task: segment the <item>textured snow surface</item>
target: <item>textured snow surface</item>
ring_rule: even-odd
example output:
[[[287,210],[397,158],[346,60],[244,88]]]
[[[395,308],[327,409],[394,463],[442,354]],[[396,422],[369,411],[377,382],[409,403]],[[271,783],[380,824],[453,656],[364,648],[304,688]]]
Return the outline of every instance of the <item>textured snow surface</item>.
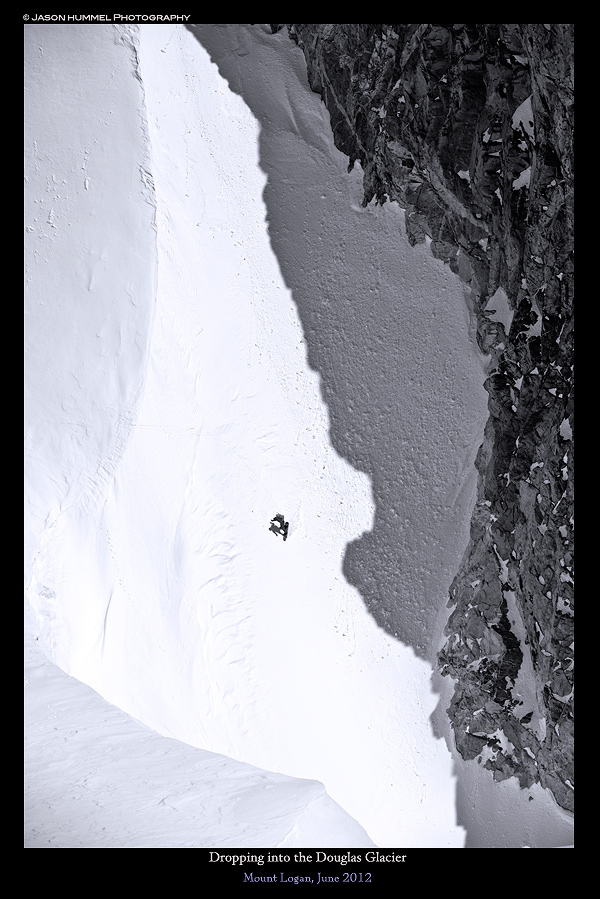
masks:
[[[92,690],[50,663],[34,640],[32,624],[28,623],[26,660],[27,680],[26,732],[27,778],[25,848],[171,848],[336,846],[374,847],[361,827],[327,796],[322,784],[264,771],[156,734],[106,702]]]
[[[47,846],[64,802],[69,846],[134,846],[135,812],[147,789],[154,816],[138,839],[159,847],[162,816],[185,806],[185,821],[169,820],[164,846],[288,845],[462,847],[465,817],[457,824],[456,780],[447,743],[433,734],[430,719],[436,705],[429,663],[377,624],[341,570],[348,543],[358,540],[355,564],[415,636],[426,617],[442,620],[447,590],[467,540],[475,483],[472,465],[485,417],[482,363],[471,337],[462,287],[440,261],[408,246],[397,207],[361,209],[361,177],[334,148],[325,109],[308,87],[301,53],[284,34],[268,35],[265,26],[202,26],[261,109],[272,153],[267,182],[258,120],[192,31],[179,26],[40,26],[27,31],[28,129],[27,507],[29,511],[27,597],[34,614],[33,630],[48,657],[79,684],[33,656],[29,706],[29,839]],[[338,455],[329,438],[347,425],[352,464]],[[94,781],[92,745],[116,752]],[[286,544],[267,529],[275,512],[291,522]],[[131,765],[132,809],[117,799]],[[45,718],[49,705],[61,718],[62,743]],[[289,185],[286,203],[273,203],[272,184]],[[329,362],[321,376],[308,365],[315,353]],[[356,312],[371,288],[369,316]],[[370,532],[385,538],[383,552],[369,542]],[[50,818],[41,797],[54,786]],[[236,818],[237,791],[249,814]],[[102,797],[121,804],[111,814]]]

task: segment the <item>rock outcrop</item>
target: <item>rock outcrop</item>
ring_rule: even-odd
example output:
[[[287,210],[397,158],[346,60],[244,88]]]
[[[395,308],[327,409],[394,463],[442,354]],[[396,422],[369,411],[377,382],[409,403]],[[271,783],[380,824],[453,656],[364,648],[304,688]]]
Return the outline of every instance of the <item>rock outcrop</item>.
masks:
[[[458,750],[465,759],[479,759],[500,781],[514,775],[524,787],[540,782],[566,810],[573,806],[573,24],[322,25],[290,24],[289,35],[305,53],[310,85],[326,102],[337,147],[364,169],[364,202],[394,200],[404,208],[410,243],[430,240],[433,255],[446,261],[471,289],[480,350],[489,357],[489,417],[477,461],[479,480],[469,546],[451,588],[445,644],[438,655],[440,671],[454,679],[454,694],[449,710]]]

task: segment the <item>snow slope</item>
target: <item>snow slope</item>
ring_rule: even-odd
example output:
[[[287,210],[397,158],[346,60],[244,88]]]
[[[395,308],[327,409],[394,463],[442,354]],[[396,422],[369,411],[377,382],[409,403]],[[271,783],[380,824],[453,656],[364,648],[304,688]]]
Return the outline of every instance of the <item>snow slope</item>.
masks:
[[[322,784],[269,773],[154,733],[109,704],[88,687],[65,674],[45,657],[35,639],[33,622],[28,622],[26,660],[26,741],[27,775],[25,848],[131,848],[336,847],[374,847],[362,828],[327,796]]]
[[[381,628],[414,648],[422,658],[431,659],[448,588],[448,571],[456,571],[466,542],[475,481],[474,461],[486,415],[486,395],[482,387],[486,362],[469,338],[469,316],[462,285],[425,245],[411,249],[405,236],[404,213],[396,204],[362,206],[362,173],[358,165],[349,175],[347,158],[334,149],[326,106],[308,91],[304,55],[283,33],[276,35],[235,25],[191,27],[232,90],[249,106],[260,125],[259,145],[260,165],[268,176],[263,193],[271,243],[301,320],[309,365],[320,374],[320,389],[328,409],[330,443],[353,468],[368,475],[374,504],[373,521],[360,537],[350,542],[344,553],[343,574],[354,587]]]
[[[27,593],[41,645],[53,663],[158,734],[126,732],[124,754],[156,765],[168,737],[181,777],[195,782],[199,748],[246,765],[273,772],[273,788],[285,793],[288,777],[300,799],[281,799],[282,829],[265,826],[273,811],[257,802],[243,845],[284,839],[289,824],[320,781],[336,805],[327,818],[327,840],[316,817],[276,845],[355,845],[461,847],[466,833],[457,818],[454,766],[445,741],[433,736],[429,719],[436,705],[429,664],[377,624],[341,570],[348,543],[370,533],[380,512],[382,488],[333,449],[330,414],[323,398],[338,371],[346,405],[371,403],[361,392],[380,368],[379,389],[370,397],[379,417],[388,374],[411,369],[411,389],[393,393],[393,422],[405,421],[404,454],[386,433],[374,462],[385,462],[387,507],[403,511],[394,563],[413,625],[423,604],[440,610],[466,539],[475,482],[469,471],[484,417],[483,367],[470,336],[462,288],[440,262],[403,244],[401,215],[395,207],[360,209],[360,174],[347,175],[345,159],[334,149],[324,108],[301,79],[298,52],[284,35],[268,36],[257,26],[225,26],[247,84],[264,105],[273,94],[271,133],[280,139],[282,180],[304,179],[306,208],[280,221],[265,204],[271,186],[259,164],[259,124],[248,105],[233,91],[193,32],[179,26],[41,26],[28,30],[28,137],[27,502],[29,515]],[[318,288],[307,276],[306,244],[318,240],[324,248],[309,261],[320,278],[328,261],[360,284],[361,243],[381,275],[381,309],[367,343],[335,341],[342,320],[328,314],[318,322],[331,367],[323,379],[308,365],[311,350],[298,311],[298,290]],[[116,718],[70,683],[68,705],[90,719],[89,732],[110,741]],[[29,749],[34,791],[41,787],[46,757],[56,759],[57,743],[46,728]],[[240,838],[232,811],[221,829],[201,832],[206,845],[231,846]],[[459,400],[446,415],[443,393],[423,417],[424,400],[439,388],[441,367],[445,390]],[[279,511],[291,522],[287,543],[268,531],[269,519]],[[316,189],[323,198],[318,229],[304,213]],[[394,310],[409,337],[398,351]],[[354,310],[344,303],[344,318],[363,330]],[[105,845],[100,826],[89,837],[89,845]],[[185,826],[177,846],[197,839]],[[53,826],[42,819],[39,832],[45,839]],[[35,829],[40,806],[33,803],[30,824]],[[115,842],[129,840],[126,821]],[[245,790],[256,775],[244,768]]]
[[[156,272],[155,209],[150,177],[147,132],[143,115],[143,90],[131,72],[131,52],[126,33],[102,29],[45,27],[26,30],[26,179],[25,210],[27,243],[26,286],[27,395],[26,410],[27,459],[26,578],[31,578],[31,564],[41,540],[68,507],[98,499],[116,470],[133,421],[148,362],[148,342],[154,307]]]

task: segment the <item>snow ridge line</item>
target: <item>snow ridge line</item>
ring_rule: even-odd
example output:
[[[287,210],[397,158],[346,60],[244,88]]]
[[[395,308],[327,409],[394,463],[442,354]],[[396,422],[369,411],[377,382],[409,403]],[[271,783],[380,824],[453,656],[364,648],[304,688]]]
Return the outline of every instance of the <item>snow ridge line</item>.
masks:
[[[324,798],[326,799],[330,798],[323,784],[317,780],[312,782],[320,787],[319,791],[308,801],[292,826],[275,848],[284,848],[288,843],[289,838],[293,836],[298,830],[301,821],[307,816],[309,809]]]
[[[153,173],[154,167],[145,90],[139,54],[139,26],[114,26],[114,43],[127,49],[131,65],[131,73],[139,85],[141,101],[138,107],[143,149],[139,168],[142,196],[151,209],[153,270],[151,274],[149,322],[146,327],[145,342],[138,383],[128,397],[118,397],[106,450],[99,449],[95,472],[84,475],[80,489],[63,499],[59,507],[51,510],[47,516],[31,566],[31,573],[25,589],[25,594],[36,616],[46,655],[69,675],[70,667],[64,658],[59,658],[59,650],[49,622],[48,606],[54,607],[55,593],[48,581],[48,568],[52,569],[52,562],[56,549],[56,541],[61,539],[61,525],[67,517],[83,512],[98,522],[100,509],[115,478],[137,420],[144,395],[158,297],[158,261],[157,202]],[[103,648],[109,600],[105,613],[102,637]]]
[[[153,248],[154,264],[152,276],[152,296],[151,317],[146,339],[145,356],[139,383],[132,400],[124,409],[119,411],[116,433],[112,449],[109,455],[100,461],[94,480],[90,479],[89,488],[82,498],[82,507],[90,513],[97,508],[105,494],[108,484],[113,480],[136,423],[143,398],[155,319],[158,290],[158,251],[157,200],[153,173],[154,169],[151,136],[148,124],[148,114],[145,88],[139,51],[139,25],[127,25],[115,27],[115,41],[128,48],[132,65],[132,73],[139,84],[141,95],[141,102],[139,106],[139,118],[145,152],[145,158],[139,168],[142,191],[145,200],[152,209],[151,226],[153,233]]]

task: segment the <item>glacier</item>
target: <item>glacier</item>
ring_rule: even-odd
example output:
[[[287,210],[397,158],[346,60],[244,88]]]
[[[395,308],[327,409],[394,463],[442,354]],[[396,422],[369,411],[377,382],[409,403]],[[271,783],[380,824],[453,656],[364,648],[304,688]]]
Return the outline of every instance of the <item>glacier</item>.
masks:
[[[82,26],[26,28],[27,267],[26,344],[26,664],[27,752],[26,845],[64,847],[390,846],[462,848],[469,819],[487,846],[568,842],[569,823],[539,790],[536,819],[510,785],[492,784],[487,772],[466,775],[447,738],[434,735],[430,720],[438,704],[430,663],[379,625],[342,569],[348,545],[371,533],[381,512],[379,485],[331,445],[332,417],[342,406],[379,410],[393,378],[393,420],[406,423],[403,441],[375,430],[366,449],[376,471],[397,472],[386,484],[407,541],[391,547],[409,619],[418,631],[421,607],[440,609],[466,541],[475,488],[472,463],[485,420],[484,361],[474,344],[463,287],[442,262],[407,243],[398,209],[361,205],[361,177],[333,146],[327,112],[308,86],[301,52],[266,26]],[[345,294],[340,313],[330,301],[341,283],[363,295],[375,270],[378,280],[367,325]],[[297,309],[302,292],[318,298],[325,313],[307,330]],[[268,532],[269,519],[281,511],[291,523],[286,544]],[[471,814],[456,789],[461,779],[486,800]],[[325,376],[311,364],[319,338],[331,365]],[[213,58],[225,59],[240,83],[228,83]],[[138,812],[151,805],[154,813],[140,836]],[[272,196],[277,165],[287,204]],[[262,125],[239,93],[243,90],[262,111]],[[430,541],[418,538],[433,520],[438,530]],[[393,328],[400,322],[405,336],[400,347]],[[264,143],[273,154],[265,175]],[[434,615],[435,635],[445,622]]]

